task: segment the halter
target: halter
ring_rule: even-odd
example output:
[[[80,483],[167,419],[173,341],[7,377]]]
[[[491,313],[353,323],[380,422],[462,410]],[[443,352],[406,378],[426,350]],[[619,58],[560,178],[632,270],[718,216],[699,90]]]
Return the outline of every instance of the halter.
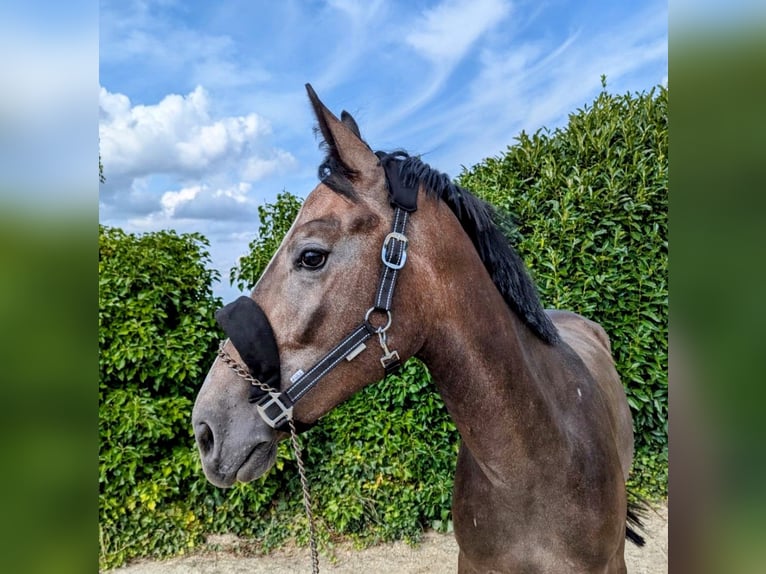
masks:
[[[383,353],[380,360],[386,376],[396,372],[402,364],[397,351],[388,349],[387,332],[392,323],[391,309],[397,278],[407,259],[408,240],[405,234],[409,214],[417,210],[417,186],[405,186],[400,174],[401,160],[396,154],[376,153],[385,172],[390,202],[395,212],[391,231],[384,239],[381,250],[382,269],[373,305],[368,309],[362,321],[343,339],[308,370],[299,370],[290,377],[291,385],[282,392],[273,387],[279,380],[279,357],[274,336],[265,314],[254,300],[243,296],[220,310],[215,316],[252,373],[249,401],[256,404],[257,411],[266,423],[274,429],[287,430],[288,423],[293,420],[293,410],[295,403],[305,396],[324,377],[344,360],[352,361],[367,348],[366,342],[376,334]],[[385,318],[385,323],[375,326],[372,318],[376,316]],[[218,353],[222,356],[226,353],[221,349]]]

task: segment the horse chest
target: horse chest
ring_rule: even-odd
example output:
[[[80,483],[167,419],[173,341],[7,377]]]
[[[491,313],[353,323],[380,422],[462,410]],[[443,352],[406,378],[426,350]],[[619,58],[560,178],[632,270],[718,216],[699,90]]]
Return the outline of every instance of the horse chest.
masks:
[[[461,563],[472,565],[459,568],[461,572],[590,572],[603,570],[611,555],[607,550],[612,544],[604,544],[603,531],[597,536],[588,535],[599,530],[593,526],[603,521],[599,513],[588,513],[573,504],[567,493],[559,496],[542,488],[536,488],[511,480],[503,484],[490,480],[467,449],[462,447],[459,455],[453,495],[453,518],[455,535],[461,552]],[[616,532],[617,543],[623,534]]]

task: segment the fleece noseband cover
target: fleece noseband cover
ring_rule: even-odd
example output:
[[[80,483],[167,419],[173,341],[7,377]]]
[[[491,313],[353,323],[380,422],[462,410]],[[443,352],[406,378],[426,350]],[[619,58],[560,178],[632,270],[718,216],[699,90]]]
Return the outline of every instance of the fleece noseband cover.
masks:
[[[217,321],[231,341],[245,364],[249,369],[253,377],[265,384],[275,389],[279,389],[280,383],[280,363],[278,349],[272,328],[263,310],[252,298],[242,296],[217,311],[215,316]],[[256,402],[266,393],[256,386],[252,386],[249,401]]]

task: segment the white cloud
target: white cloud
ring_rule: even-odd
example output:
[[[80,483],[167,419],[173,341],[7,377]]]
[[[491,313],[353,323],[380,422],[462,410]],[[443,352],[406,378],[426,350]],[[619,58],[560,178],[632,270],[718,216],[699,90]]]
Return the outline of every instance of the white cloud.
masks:
[[[139,66],[144,75],[155,76],[142,82],[144,86],[160,82],[166,85],[205,85],[208,89],[244,87],[268,80],[272,74],[253,59],[239,57],[239,44],[231,35],[208,32],[206,23],[190,26],[185,17],[201,10],[180,5],[176,2],[147,2],[143,0],[102,0],[100,4],[100,44],[98,56],[102,65],[128,67]],[[231,3],[223,2],[200,9],[210,13],[227,13]],[[263,8],[250,8],[263,13]],[[238,13],[243,9],[232,8]]]
[[[387,124],[399,122],[410,117],[422,108],[441,92],[452,75],[455,68],[493,27],[497,26],[510,11],[510,4],[505,0],[445,0],[444,2],[422,12],[408,27],[409,31],[405,33],[405,43],[427,62],[427,67],[417,72],[418,80],[414,82],[406,97],[400,100],[395,108],[388,111],[385,118]]]
[[[133,104],[126,95],[110,92],[102,87],[100,91],[100,151],[107,181],[100,192],[100,210],[102,218],[108,219],[120,213],[132,216],[131,224],[144,228],[189,220],[250,221],[258,218],[252,183],[296,167],[297,162],[291,153],[270,145],[271,127],[263,117],[255,113],[239,116],[215,117],[209,94],[201,86],[186,95],[169,94],[156,104]],[[258,193],[269,192],[266,187]]]
[[[445,0],[444,2],[424,12],[419,22],[414,26],[414,30],[406,38],[407,43],[423,55],[437,63],[441,61],[450,62],[459,61],[481,35],[495,25],[510,11],[510,5],[502,0]]]
[[[254,157],[249,158],[244,164],[242,168],[242,176],[244,180],[255,181],[260,180],[278,171],[292,168],[297,166],[297,161],[290,153],[282,150],[275,150],[273,156],[268,158]]]
[[[258,201],[253,197],[251,185],[244,181],[223,188],[206,184],[191,184],[176,190],[170,190],[159,193],[147,193],[141,180],[136,180],[136,184],[125,197],[120,200],[119,213],[122,220],[119,224],[129,230],[141,231],[168,228],[198,230],[203,227],[208,230],[223,226],[227,233],[242,223],[249,228],[258,220],[257,207]],[[102,204],[100,208],[102,213],[101,221],[106,220],[109,224],[112,206]]]
[[[184,203],[192,201],[199,193],[204,188],[201,186],[193,186],[195,187],[185,188],[179,191],[169,191],[164,193],[160,201],[164,211],[170,215],[172,215],[175,211],[176,207]]]
[[[571,28],[567,37],[550,38],[520,30],[518,38],[509,44],[482,46],[472,81],[464,86],[461,103],[408,123],[408,129],[428,133],[428,139],[422,149],[439,151],[446,165],[471,165],[504,149],[522,129],[533,132],[544,126],[552,129],[565,124],[568,114],[587,103],[601,90],[600,75],[606,74],[609,93],[620,93],[633,82],[632,78],[646,73],[667,59],[666,12],[650,6],[627,21],[605,29],[593,28],[585,24]],[[488,110],[492,110],[491,121],[487,121]],[[641,87],[649,89],[652,83]]]
[[[163,193],[160,202],[162,209],[161,216],[166,219],[176,218],[205,220],[210,219],[216,220],[249,219],[256,217],[257,210],[255,205],[248,195],[252,185],[245,182],[240,183],[226,188],[212,188],[205,184],[188,186],[176,191],[167,191]]]
[[[225,117],[218,119],[211,117],[209,96],[201,86],[185,96],[170,94],[154,105],[133,105],[125,95],[111,93],[102,87],[100,93],[101,122],[100,127],[100,147],[107,178],[126,176],[133,178],[159,173],[197,175],[241,163],[245,165],[257,158],[265,146],[262,140],[272,132],[269,123],[255,112],[244,116]],[[278,158],[289,165],[293,157],[280,149],[275,153],[267,149],[268,159]]]

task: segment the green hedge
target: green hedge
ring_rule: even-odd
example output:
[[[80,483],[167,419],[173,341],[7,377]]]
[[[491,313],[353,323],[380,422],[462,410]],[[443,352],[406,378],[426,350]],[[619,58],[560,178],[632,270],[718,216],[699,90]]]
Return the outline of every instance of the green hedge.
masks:
[[[100,567],[114,567],[133,557],[173,555],[204,544],[205,534],[229,532],[252,539],[255,550],[267,550],[291,538],[305,543],[306,532],[295,460],[284,442],[279,448],[276,468],[254,483],[223,490],[211,486],[203,476],[191,430],[190,415],[194,397],[213,359],[219,333],[212,315],[222,302],[212,295],[211,286],[218,274],[210,270],[204,237],[163,232],[135,235],[102,226],[99,252],[100,442]],[[460,176],[460,183],[518,218],[520,224],[513,234],[540,287],[545,305],[576,310],[602,323],[609,332],[636,421],[638,454],[635,488],[649,494],[665,493],[667,470],[667,287],[667,91],[661,88],[648,94],[619,96],[602,93],[591,106],[572,115],[565,129],[522,136],[502,157],[489,159]],[[307,469],[324,549],[341,536],[365,544],[384,540],[417,538],[424,528],[449,529],[452,483],[459,437],[424,367],[412,359],[399,375],[365,389],[326,416],[304,439]],[[229,277],[241,287],[252,286],[296,214],[301,201],[286,192],[261,209],[261,233]]]
[[[234,531],[245,536],[262,537],[265,531],[264,514],[278,497],[284,480],[277,472],[253,488],[241,486],[223,492],[205,480],[191,429],[191,412],[196,393],[215,355],[215,349],[222,335],[214,322],[214,312],[223,302],[212,294],[212,283],[219,275],[208,267],[207,240],[198,234],[178,234],[163,231],[141,235],[128,234],[117,228],[100,227],[99,232],[99,567],[112,568],[134,557],[174,555],[201,544],[206,533]]]
[[[195,530],[194,514],[187,502],[187,491],[199,482],[199,466],[189,422],[193,398],[210,360],[217,336],[212,312],[222,303],[212,295],[212,282],[218,275],[207,268],[206,240],[202,236],[159,232],[140,236],[102,226],[99,230],[99,526],[101,568],[118,564],[128,557],[152,554],[160,550],[175,551],[188,544]]]
[[[645,93],[616,96],[603,91],[592,104],[570,115],[566,128],[520,135],[502,156],[486,160],[461,174],[459,183],[513,216],[519,226],[514,230],[517,248],[531,269],[546,306],[576,311],[600,323],[610,335],[617,368],[626,388],[634,419],[637,452],[636,473],[643,477],[639,485],[652,494],[666,493],[667,455],[667,416],[668,236],[667,223],[668,201],[668,90],[662,86]]]

